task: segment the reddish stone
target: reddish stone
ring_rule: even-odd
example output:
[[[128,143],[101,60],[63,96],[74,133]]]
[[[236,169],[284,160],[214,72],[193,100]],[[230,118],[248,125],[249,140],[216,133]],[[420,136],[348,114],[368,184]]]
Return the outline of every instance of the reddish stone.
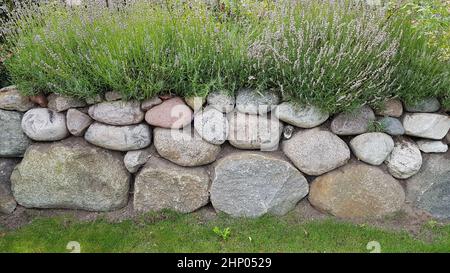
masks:
[[[166,100],[162,103],[153,107],[146,113],[145,118],[146,122],[153,126],[165,128],[181,128],[191,123],[193,117],[193,113],[190,107],[188,107],[182,99],[178,97],[174,97],[174,98]]]
[[[32,96],[29,97],[30,101],[31,101],[37,104],[41,107],[46,108],[48,104],[48,101],[45,95],[41,94]]]

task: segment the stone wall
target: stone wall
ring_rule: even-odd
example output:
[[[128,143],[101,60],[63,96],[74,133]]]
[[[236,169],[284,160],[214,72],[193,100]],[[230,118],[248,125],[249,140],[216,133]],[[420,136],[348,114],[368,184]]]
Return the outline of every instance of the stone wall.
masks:
[[[281,215],[291,210],[300,200],[307,198],[315,208],[341,218],[381,217],[399,211],[407,205],[426,212],[437,218],[450,218],[450,154],[448,148],[450,120],[437,99],[431,98],[414,105],[406,105],[395,99],[388,101],[382,109],[374,110],[365,106],[352,113],[343,113],[332,116],[312,106],[301,106],[281,101],[275,93],[268,92],[263,95],[249,89],[241,89],[235,98],[221,93],[212,93],[206,98],[181,98],[168,95],[158,97],[142,102],[124,101],[118,93],[113,92],[85,101],[58,95],[26,97],[21,96],[15,87],[0,89],[0,213],[12,213],[17,205],[29,208],[61,208],[94,211],[109,211],[121,208],[132,202],[134,210],[143,212],[168,208],[188,214],[210,203],[215,209],[233,216],[256,217],[267,213]]]

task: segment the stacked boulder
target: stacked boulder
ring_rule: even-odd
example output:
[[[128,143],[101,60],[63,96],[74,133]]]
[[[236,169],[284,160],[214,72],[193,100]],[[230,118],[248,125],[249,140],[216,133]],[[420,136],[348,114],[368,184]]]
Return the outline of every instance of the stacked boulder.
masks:
[[[32,208],[61,208],[108,211],[126,206],[132,193],[134,210],[141,212],[170,209],[185,213],[195,211],[210,202],[215,209],[237,217],[257,217],[267,213],[281,215],[291,211],[299,201],[305,198],[317,209],[341,218],[381,217],[399,211],[406,202],[439,218],[450,218],[450,167],[448,150],[450,118],[441,108],[438,99],[430,98],[413,105],[405,104],[397,99],[391,99],[378,109],[365,106],[348,113],[341,113],[333,116],[311,105],[301,105],[287,101],[281,101],[276,92],[261,92],[251,89],[239,89],[235,97],[224,92],[212,92],[206,97],[181,98],[170,95],[155,97],[142,102],[124,100],[118,92],[108,92],[85,101],[54,94],[29,98],[21,95],[15,87],[8,87],[0,91],[0,213],[12,213],[17,204]]]

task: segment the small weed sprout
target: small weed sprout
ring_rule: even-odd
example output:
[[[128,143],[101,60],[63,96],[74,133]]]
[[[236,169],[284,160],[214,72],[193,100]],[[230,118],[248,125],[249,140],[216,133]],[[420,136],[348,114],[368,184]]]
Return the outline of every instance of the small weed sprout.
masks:
[[[216,226],[216,227],[213,228],[213,232],[218,236],[224,241],[226,241],[230,236],[231,235],[231,231],[229,227],[222,229]]]

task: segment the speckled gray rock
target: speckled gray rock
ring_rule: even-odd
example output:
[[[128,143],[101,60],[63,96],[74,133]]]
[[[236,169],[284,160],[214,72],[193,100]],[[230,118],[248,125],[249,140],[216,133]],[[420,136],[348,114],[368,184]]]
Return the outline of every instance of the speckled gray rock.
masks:
[[[94,145],[108,149],[120,151],[124,151],[137,150],[145,148],[151,144],[151,131],[148,125],[144,124],[124,126],[113,126],[95,122],[89,127],[84,136],[87,141]]]
[[[229,131],[229,125],[227,117],[220,111],[214,108],[210,107],[206,107],[203,111],[198,112],[194,117],[194,127],[197,133],[206,141],[213,144],[219,145],[223,143],[227,140]]]
[[[29,100],[29,98],[25,96],[22,96],[19,91],[15,86],[9,86],[1,89],[0,90],[0,109],[17,111],[24,112],[34,107],[35,104]]]
[[[223,92],[215,91],[210,93],[207,97],[207,101],[208,105],[224,113],[228,113],[234,110],[235,102],[235,97],[227,94]]]
[[[22,114],[14,111],[8,111],[0,110],[0,157],[21,157],[24,153],[27,148],[31,143],[31,141],[24,133],[21,126]]]
[[[135,180],[134,199],[134,209],[139,212],[154,211],[158,211],[164,209],[171,209],[179,212],[186,213],[194,211],[208,203],[209,199],[209,191],[210,178],[205,168],[201,167],[189,168],[179,166],[161,158],[151,157],[137,175]]]
[[[390,154],[394,147],[394,142],[392,138],[388,135],[383,133],[374,132],[372,133],[367,133],[359,135],[353,138],[350,142],[350,146],[353,152],[358,159],[363,161],[372,165],[378,165],[382,164],[389,154]]]
[[[448,148],[448,145],[443,143],[442,141],[422,140],[418,140],[417,143],[418,146],[421,151],[425,153],[443,153],[447,152]]]
[[[151,154],[151,148],[148,148],[139,150],[132,151],[128,151],[124,157],[124,162],[125,166],[130,173],[136,173],[142,165],[144,165],[152,155]]]
[[[120,153],[101,149],[89,144],[81,138],[73,137],[59,142],[35,144],[29,147],[22,162],[16,167],[11,176],[12,192],[17,202],[23,206],[31,208],[57,208],[80,209],[92,211],[108,211],[123,207],[127,204],[130,181],[130,175],[126,170],[123,164],[123,158]]]
[[[205,141],[196,133],[192,136],[190,130],[183,130],[159,128],[154,128],[154,145],[159,154],[166,159],[175,163],[181,166],[199,166],[208,164],[216,160],[218,155],[221,150],[221,146],[212,144]]]
[[[412,114],[406,114],[403,119],[403,126],[405,130],[405,134],[408,135],[438,140],[444,138],[449,130],[450,126],[450,118],[446,115],[430,113],[416,113]]]
[[[340,138],[328,131],[318,128],[313,129],[298,131],[290,140],[283,141],[282,146],[282,150],[286,155],[294,164],[298,168],[303,172],[309,175],[320,175],[343,165],[350,159],[350,151],[346,143]]]
[[[122,99],[122,95],[118,92],[114,91],[109,91],[105,93],[105,100],[108,101],[115,101],[120,100]]]
[[[332,120],[331,127],[332,132],[338,135],[355,135],[364,133],[368,131],[369,125],[372,122],[376,119],[373,110],[367,106],[363,106],[363,107],[351,113],[343,113],[339,114]]]
[[[85,101],[71,97],[61,95],[53,93],[47,97],[48,101],[48,108],[53,110],[57,112],[61,112],[72,108],[84,107],[88,105]]]
[[[293,209],[296,204],[308,194],[309,187],[307,182],[303,175],[294,167],[286,161],[278,158],[267,153],[255,152],[239,152],[228,155],[217,162],[214,167],[212,176],[211,197],[211,201],[215,209],[226,213],[236,217],[257,217],[267,213],[278,215],[282,215]]]
[[[37,141],[55,141],[63,139],[69,135],[69,132],[66,125],[66,118],[65,114],[56,112],[56,111],[46,108],[35,108],[26,112],[23,117],[21,124],[23,132],[30,138]]]
[[[155,96],[155,97],[146,100],[141,103],[141,108],[143,111],[147,111],[151,109],[153,107],[162,103],[163,102],[159,97]]]
[[[245,114],[235,111],[234,111],[228,115],[229,129],[228,139],[230,144],[240,149],[258,149],[266,151],[277,150],[283,129],[282,123],[276,117],[269,118],[264,116]]]
[[[139,102],[129,101],[128,102],[122,101],[114,101],[110,102],[105,102],[93,105],[89,109],[89,115],[94,119],[103,123],[113,125],[130,125],[140,123],[144,118],[144,113],[139,106],[141,106]]]
[[[435,112],[439,110],[440,108],[440,104],[438,99],[434,98],[428,98],[420,101],[414,104],[410,104],[406,103],[405,105],[406,111],[411,112]]]
[[[236,108],[239,112],[243,113],[254,114],[263,114],[272,111],[279,102],[278,94],[274,91],[265,91],[259,92],[253,89],[240,89],[237,94],[236,101]]]
[[[11,174],[14,168],[20,161],[19,159],[11,158],[5,159],[7,158],[0,158],[0,214],[9,214],[13,212],[16,208],[17,204],[13,196],[12,197],[10,178]]]
[[[405,199],[405,194],[401,185],[393,178],[377,167],[368,165],[361,163],[351,163],[326,174],[318,177],[311,183],[310,192],[308,199],[315,208],[341,218],[364,218],[381,217],[395,212],[401,209]]]
[[[422,164],[422,158],[421,153],[416,143],[406,138],[399,137],[395,141],[394,148],[391,153],[387,158],[385,162],[387,166],[389,171],[395,178],[404,179],[411,177],[419,171]]]
[[[424,155],[423,165],[419,173],[407,180],[407,199],[416,207],[426,211],[438,218],[450,219],[450,153],[449,152],[442,154]]]
[[[303,128],[312,128],[317,126],[321,124],[327,120],[330,114],[324,112],[317,108],[313,106],[305,106],[297,105],[293,103],[289,102],[283,102],[275,108],[274,113],[277,118],[285,122],[298,127]]]
[[[390,117],[383,117],[378,121],[382,127],[384,132],[390,135],[395,136],[404,135],[405,133],[405,131],[402,124],[398,119]]]
[[[67,127],[69,131],[72,135],[78,136],[82,136],[90,125],[91,125],[93,121],[90,117],[90,116],[76,109],[69,109],[67,112],[66,117]]]
[[[403,112],[403,108],[402,103],[400,100],[396,99],[391,99],[387,101],[383,105],[380,109],[376,109],[375,112],[377,115],[384,116],[399,117],[401,116]]]

